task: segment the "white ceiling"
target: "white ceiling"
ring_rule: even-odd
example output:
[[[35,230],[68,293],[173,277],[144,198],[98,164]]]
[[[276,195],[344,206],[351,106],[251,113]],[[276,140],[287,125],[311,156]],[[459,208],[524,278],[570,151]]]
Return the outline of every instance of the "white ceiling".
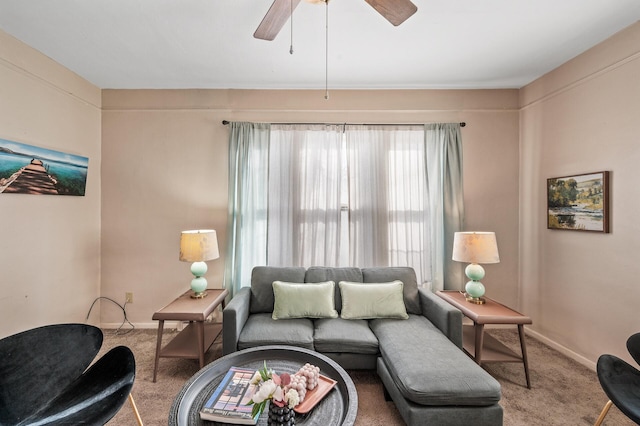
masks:
[[[291,30],[288,22],[273,42],[254,39],[253,33],[273,0],[0,0],[0,28],[50,57],[101,88],[325,88],[325,6],[301,2],[293,16],[294,55],[289,54]],[[329,4],[329,45],[328,76],[329,88],[518,88],[523,86],[640,19],[640,0],[413,0],[419,11],[398,27],[394,27],[363,0],[332,0]]]

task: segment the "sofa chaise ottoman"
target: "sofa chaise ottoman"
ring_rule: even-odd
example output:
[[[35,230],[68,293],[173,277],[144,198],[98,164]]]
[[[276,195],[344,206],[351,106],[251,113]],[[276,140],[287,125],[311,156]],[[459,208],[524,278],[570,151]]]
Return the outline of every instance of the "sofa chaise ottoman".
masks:
[[[330,357],[346,369],[375,369],[384,384],[386,397],[393,400],[405,422],[410,425],[502,425],[503,411],[499,403],[501,396],[500,384],[462,351],[462,313],[426,289],[418,288],[413,268],[397,267],[363,268],[299,267],[257,267],[252,271],[251,286],[241,288],[223,310],[223,354],[262,345],[291,345],[311,349]],[[300,306],[303,312],[288,312],[290,306]]]

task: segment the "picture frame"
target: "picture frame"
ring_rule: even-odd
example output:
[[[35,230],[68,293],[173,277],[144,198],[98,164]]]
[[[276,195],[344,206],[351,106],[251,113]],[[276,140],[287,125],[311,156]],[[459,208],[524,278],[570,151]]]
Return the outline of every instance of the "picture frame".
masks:
[[[589,173],[551,178],[547,178],[547,228],[555,230],[568,230],[605,233],[609,233],[609,171],[600,171]]]
[[[87,157],[36,146],[20,142],[0,138],[0,194],[62,195],[71,196],[85,196],[89,160]]]

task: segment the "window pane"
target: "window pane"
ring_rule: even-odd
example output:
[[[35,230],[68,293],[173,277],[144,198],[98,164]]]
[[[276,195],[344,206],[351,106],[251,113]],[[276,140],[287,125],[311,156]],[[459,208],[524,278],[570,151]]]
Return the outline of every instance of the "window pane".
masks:
[[[429,224],[426,204],[428,199],[427,194],[424,146],[424,131],[422,126],[346,126],[346,134],[348,155],[351,263],[363,266],[410,266],[415,269],[420,283],[431,279],[429,247]]]

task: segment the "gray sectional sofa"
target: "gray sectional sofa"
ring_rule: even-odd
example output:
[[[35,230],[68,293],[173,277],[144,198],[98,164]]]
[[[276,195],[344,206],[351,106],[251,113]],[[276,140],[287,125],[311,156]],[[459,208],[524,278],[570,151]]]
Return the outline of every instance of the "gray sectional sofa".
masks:
[[[392,398],[407,425],[502,425],[503,411],[499,403],[501,396],[501,385],[462,351],[462,313],[431,292],[417,287],[415,272],[410,268],[385,267],[381,268],[338,268],[318,267],[304,268],[257,267],[252,272],[251,287],[245,287],[238,291],[223,311],[223,354],[261,345],[292,345],[315,350],[333,359],[346,369],[376,369],[385,387],[386,396]],[[282,316],[282,294],[274,282],[308,284],[325,283],[310,290],[324,291],[329,282],[335,283],[332,288],[334,312],[310,313],[309,317],[274,319],[274,314]],[[361,293],[348,293],[347,289],[360,290],[398,288],[378,284],[401,281],[400,299],[406,310],[406,316],[383,309],[379,313],[359,312],[357,304],[373,303]],[[397,299],[376,295],[378,305],[397,304]],[[348,313],[373,318],[343,318]],[[307,287],[283,286],[288,289],[301,289],[306,291]],[[352,284],[340,286],[340,282],[361,283],[360,287]],[[318,306],[327,304],[324,299],[317,298]],[[346,298],[343,303],[341,287]],[[274,297],[274,287],[278,296]]]

